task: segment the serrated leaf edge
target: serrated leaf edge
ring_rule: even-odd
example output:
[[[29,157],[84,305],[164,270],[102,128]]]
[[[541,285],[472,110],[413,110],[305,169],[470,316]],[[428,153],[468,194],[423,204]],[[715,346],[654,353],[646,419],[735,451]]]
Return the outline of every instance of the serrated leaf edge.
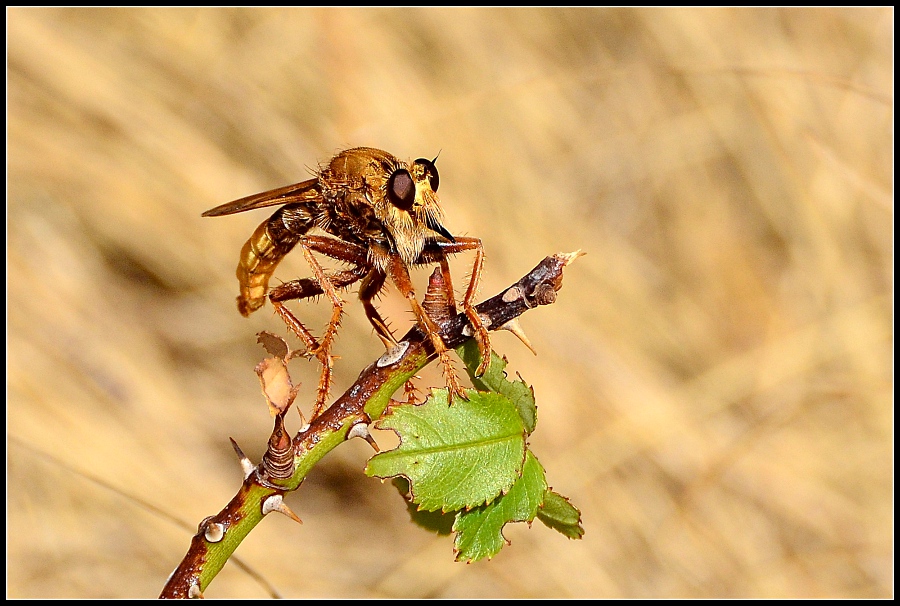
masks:
[[[552,493],[564,500],[566,504],[573,508],[578,515],[577,521],[573,526],[581,530],[580,534],[576,537],[572,537],[547,523],[536,513],[535,518],[539,519],[546,527],[561,534],[570,540],[581,540],[585,534],[585,530],[583,526],[583,522],[582,513],[580,509],[572,503],[570,498],[557,492],[552,487],[548,486],[545,491],[545,497],[538,509],[538,513],[542,510],[546,501],[546,493]]]
[[[417,501],[414,481],[408,476],[402,473],[386,475],[373,474],[369,477],[375,477],[384,481],[390,478],[401,477],[405,478],[409,485],[409,501],[416,506],[417,511],[434,512],[439,510],[443,513],[466,512],[489,505],[498,498],[507,494],[522,476],[525,462],[529,450],[527,440],[528,433],[523,420],[523,452],[513,480],[505,490],[501,488],[495,496],[484,502],[457,509],[444,509],[443,507],[432,509],[420,507],[421,503]],[[383,427],[382,423],[393,413],[393,409],[411,406],[422,406],[430,402],[433,397],[439,393],[447,397],[448,407],[452,407],[449,392],[446,388],[433,388],[426,400],[420,403],[400,403],[396,405],[389,405],[384,414],[372,424],[376,429],[393,431],[400,441],[396,448],[374,454],[369,460],[399,451],[404,443],[399,431],[392,427]],[[484,393],[474,389],[467,389],[471,394],[491,393],[499,395],[509,399],[504,393],[493,391]],[[462,450],[468,443],[461,443],[458,448]],[[429,449],[421,451],[427,453]]]
[[[525,459],[527,459],[528,452],[532,454],[544,480],[545,487],[541,501],[537,506],[533,517],[526,520],[508,520],[501,525],[499,532],[501,538],[506,546],[511,545],[511,541],[506,537],[503,531],[508,524],[517,523],[526,523],[530,528],[539,511],[542,507],[545,499],[546,494],[550,489],[549,485],[546,485],[546,471],[536,456],[526,447]],[[454,561],[460,562],[459,555],[462,551],[456,547],[456,539],[454,539],[454,544],[453,548],[454,554]],[[485,556],[489,561],[503,549],[502,548],[493,554]],[[458,532],[455,528],[456,523],[459,519],[458,516],[454,523],[454,527],[453,531],[458,537]],[[481,560],[475,560],[470,558],[464,561],[467,564]],[[524,463],[523,459],[523,468],[518,475],[520,479],[523,477]],[[485,507],[490,504],[485,504],[477,507]],[[580,520],[580,509],[579,511],[579,522]],[[512,485],[506,494],[511,490]]]

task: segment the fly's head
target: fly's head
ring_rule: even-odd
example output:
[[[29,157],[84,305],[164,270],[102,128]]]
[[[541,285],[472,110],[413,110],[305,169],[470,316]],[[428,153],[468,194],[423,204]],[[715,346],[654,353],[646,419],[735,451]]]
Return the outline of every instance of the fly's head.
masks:
[[[442,212],[437,194],[439,176],[434,161],[421,158],[409,163],[401,162],[391,167],[386,176],[380,196],[377,195],[376,214],[389,234],[396,251],[407,265],[412,264],[420,254],[427,239],[437,234],[453,242],[453,236],[442,224]]]

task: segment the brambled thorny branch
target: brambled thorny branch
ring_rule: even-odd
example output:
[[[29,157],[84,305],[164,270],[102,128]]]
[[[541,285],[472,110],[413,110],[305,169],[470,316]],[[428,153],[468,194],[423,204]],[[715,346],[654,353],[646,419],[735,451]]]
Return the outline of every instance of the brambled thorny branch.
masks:
[[[161,593],[160,598],[199,597],[241,542],[266,514],[277,511],[299,521],[283,502],[284,493],[295,490],[318,461],[336,446],[353,437],[368,437],[367,425],[380,417],[390,403],[393,393],[422,368],[437,357],[429,339],[415,326],[400,340],[399,345],[362,370],[356,382],[322,414],[315,418],[291,440],[284,430],[283,413],[277,414],[265,461],[254,467],[235,444],[245,476],[242,487],[221,512],[202,521],[186,555],[171,575]],[[553,303],[562,284],[563,268],[583,253],[579,252],[548,256],[526,275],[501,293],[475,307],[488,330],[508,329],[518,334],[517,317],[532,308]],[[463,312],[443,318],[435,318],[441,329],[441,336],[448,348],[456,348],[472,338],[471,327]],[[273,461],[272,453],[282,453],[286,459],[287,473],[282,473],[286,461]]]

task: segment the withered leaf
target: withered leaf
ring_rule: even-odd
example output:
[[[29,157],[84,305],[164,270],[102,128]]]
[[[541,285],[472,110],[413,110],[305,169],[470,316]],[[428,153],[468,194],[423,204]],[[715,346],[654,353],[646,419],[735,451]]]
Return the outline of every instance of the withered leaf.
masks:
[[[266,398],[272,417],[287,410],[293,401],[299,388],[295,388],[292,384],[291,379],[283,359],[277,358],[266,358],[256,366],[255,370],[259,378],[263,394]]]
[[[267,331],[262,331],[257,334],[258,338],[257,342],[262,345],[269,354],[277,358],[284,360],[289,356],[290,349],[286,342],[280,337]]]

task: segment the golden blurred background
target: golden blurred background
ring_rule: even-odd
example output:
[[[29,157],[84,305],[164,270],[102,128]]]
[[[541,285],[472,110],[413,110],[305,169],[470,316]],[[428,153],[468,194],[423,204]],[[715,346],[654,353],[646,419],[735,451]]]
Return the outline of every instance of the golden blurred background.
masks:
[[[265,583],[230,562],[207,591],[208,597],[266,597],[266,582],[288,597],[890,597],[893,589],[893,9],[534,10],[530,9],[52,9],[8,8],[7,399],[7,596],[12,597],[155,597],[188,547],[192,527],[228,502],[242,479],[229,435],[257,462],[272,425],[253,368],[263,356],[254,333],[284,330],[268,306],[247,320],[237,314],[235,269],[240,247],[267,211],[203,220],[200,212],[226,201],[301,180],[338,150],[365,144],[408,158],[440,156],[441,197],[450,231],[482,237],[487,257],[481,299],[497,294],[550,253],[583,249],[588,254],[569,267],[557,304],[527,313],[521,322],[540,355],[535,358],[508,333],[494,336],[494,345],[536,390],[540,423],[530,441],[554,488],[581,508],[586,535],[572,542],[542,526],[508,525],[510,545],[490,562],[454,564],[451,540],[413,527],[395,489],[361,474],[371,449],[357,439],[329,454],[289,502],[306,524],[267,518],[236,553]],[[337,344],[337,394],[383,351],[357,304],[350,304]],[[395,290],[379,303],[398,331],[412,320]],[[300,255],[290,255],[275,274],[282,281],[310,273]],[[298,361],[293,371],[311,403],[316,368]],[[314,327],[324,326],[328,304],[293,306]],[[452,263],[458,289],[473,258],[462,254]]]

